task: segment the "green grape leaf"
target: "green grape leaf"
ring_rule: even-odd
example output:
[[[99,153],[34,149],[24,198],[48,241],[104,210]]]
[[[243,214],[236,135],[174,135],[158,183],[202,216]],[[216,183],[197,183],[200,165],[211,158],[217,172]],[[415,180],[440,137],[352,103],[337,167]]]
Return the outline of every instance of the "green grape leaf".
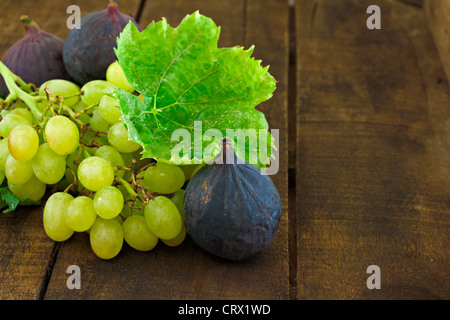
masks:
[[[268,164],[268,159],[271,155],[273,138],[268,131],[268,124],[263,113],[255,109],[258,104],[271,98],[277,82],[268,72],[268,66],[262,68],[261,61],[251,57],[253,46],[246,50],[241,47],[217,48],[220,30],[211,19],[202,15],[197,11],[191,15],[187,15],[176,28],[172,28],[163,17],[162,21],[150,23],[146,29],[140,32],[133,23],[129,23],[124,29],[117,41],[116,55],[128,81],[135,90],[142,95],[142,98],[117,88],[113,95],[118,99],[122,114],[122,119],[129,132],[130,139],[142,145],[144,158],[153,158],[159,161],[171,163],[194,163],[205,162],[214,158],[221,150],[222,138],[229,138],[233,143],[237,156],[255,164]],[[247,142],[237,144],[238,140]],[[256,141],[256,145],[249,142]]]
[[[14,194],[12,194],[10,190],[6,186],[0,188],[1,208],[3,208],[7,206],[8,208],[2,211],[5,214],[15,211],[20,201]]]

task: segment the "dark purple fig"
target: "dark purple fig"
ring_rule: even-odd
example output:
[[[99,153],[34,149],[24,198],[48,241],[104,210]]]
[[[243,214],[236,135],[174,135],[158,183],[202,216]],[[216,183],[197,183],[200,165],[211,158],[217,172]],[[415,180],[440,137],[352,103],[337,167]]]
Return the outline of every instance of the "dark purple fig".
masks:
[[[25,24],[26,35],[10,47],[5,54],[2,60],[5,65],[15,74],[21,78],[27,83],[32,83],[38,87],[43,83],[51,79],[62,79],[71,80],[64,66],[62,54],[64,40],[50,33],[41,30],[37,24],[29,16],[22,16],[21,21]],[[4,81],[0,76],[1,80],[0,88],[5,97],[9,92]]]
[[[271,179],[266,175],[262,175],[260,169],[249,163],[240,164],[230,143],[224,143],[221,155],[224,164],[205,165],[193,176],[186,187],[183,204],[184,208],[184,219],[187,232],[198,245],[213,254],[229,260],[243,260],[251,257],[267,248],[277,232],[281,215],[281,202],[279,194]]]
[[[117,38],[129,21],[131,21],[141,30],[136,22],[131,16],[124,14],[119,11],[117,3],[111,1],[105,10],[97,11],[92,11],[80,19],[80,29],[72,29],[66,37],[63,49],[63,58],[65,66],[73,80],[80,85],[92,80],[102,80],[106,79],[106,71],[109,65],[117,59],[114,50]]]

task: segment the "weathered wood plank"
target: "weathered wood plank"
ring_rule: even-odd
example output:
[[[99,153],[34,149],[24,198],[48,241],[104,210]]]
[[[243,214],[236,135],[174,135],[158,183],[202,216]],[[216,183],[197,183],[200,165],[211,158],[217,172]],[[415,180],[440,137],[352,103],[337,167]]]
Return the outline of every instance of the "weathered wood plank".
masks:
[[[47,277],[51,271],[51,266],[55,248],[55,243],[46,236],[42,223],[42,207],[24,207],[9,215],[0,215],[0,299],[41,299],[47,284]],[[23,26],[19,19],[22,14],[28,14],[37,22],[42,29],[64,38],[67,34],[66,21],[67,17],[66,10],[67,6],[74,4],[79,5],[83,15],[90,11],[106,8],[107,2],[99,1],[76,0],[72,1],[27,1],[25,6],[23,2],[5,0],[1,2],[2,8],[0,12],[0,24],[2,28],[0,32],[0,57],[4,54],[8,48],[25,34]],[[139,5],[139,0],[135,0],[121,3],[121,11],[135,14]]]
[[[10,214],[0,216],[0,283],[2,284],[0,290],[0,299],[5,300],[21,300],[38,299],[42,293],[45,283],[46,271],[55,246],[53,242],[45,234],[43,230],[42,219],[42,208],[38,207],[28,208],[23,207]]]
[[[274,1],[173,1],[147,1],[139,23],[144,27],[153,20],[158,21],[164,16],[171,26],[177,26],[184,16],[197,10],[213,19],[221,28],[220,46],[245,45],[256,44],[254,56],[263,60],[263,65],[271,64],[270,70],[280,83],[274,97],[266,104],[259,106],[266,113],[271,128],[280,128],[280,171],[274,178],[283,200],[283,217],[278,234],[268,249],[261,254],[247,261],[232,263],[213,256],[202,250],[188,238],[182,245],[176,248],[170,248],[161,243],[149,253],[140,253],[125,245],[121,253],[111,261],[102,261],[95,256],[90,248],[88,234],[78,234],[63,244],[59,252],[45,298],[50,299],[288,299],[287,214],[287,190],[286,169],[287,153],[285,128],[286,124],[287,28],[287,4]],[[82,276],[82,290],[66,290],[66,267],[74,263],[80,267]]]
[[[421,11],[416,7],[388,1],[297,1],[297,19],[298,111],[297,151],[298,299],[445,299],[449,297],[448,280],[448,249],[450,178],[448,174],[449,146],[448,126],[450,114],[447,107],[450,102],[447,85],[436,84],[436,75],[442,76],[442,70],[435,51],[430,43]],[[371,30],[366,29],[366,8],[371,4],[379,5],[382,12],[382,30]],[[365,272],[369,265],[378,265],[381,270],[381,290],[369,290],[365,284],[369,275]]]

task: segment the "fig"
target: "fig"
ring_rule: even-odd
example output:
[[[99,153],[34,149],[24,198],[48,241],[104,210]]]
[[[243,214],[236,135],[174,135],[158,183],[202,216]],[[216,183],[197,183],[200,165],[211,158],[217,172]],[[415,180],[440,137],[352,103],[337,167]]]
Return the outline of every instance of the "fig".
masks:
[[[38,87],[43,83],[51,79],[60,79],[71,80],[64,66],[62,54],[63,45],[64,41],[57,36],[42,30],[39,27],[29,16],[23,15],[20,20],[25,24],[26,34],[8,49],[2,60],[5,65],[15,74],[21,78],[27,83],[32,83]],[[4,96],[7,96],[9,92],[2,77],[0,83],[1,90]]]
[[[210,165],[204,165],[190,180],[186,188],[183,203],[183,213],[186,230],[195,243],[207,251],[219,257],[234,261],[247,259],[266,249],[272,241],[278,229],[281,213],[281,202],[279,194],[270,177],[262,174],[260,169],[254,165],[237,158],[230,142],[224,142],[222,152],[218,156],[223,158],[222,164],[215,163]]]
[[[117,59],[114,50],[116,46],[116,39],[130,20],[141,30],[137,23],[131,16],[124,14],[119,11],[117,3],[111,1],[106,9],[91,12],[80,19],[80,29],[71,29],[65,40],[63,50],[63,61],[68,72],[74,81],[81,85],[93,80],[105,80],[108,67]]]

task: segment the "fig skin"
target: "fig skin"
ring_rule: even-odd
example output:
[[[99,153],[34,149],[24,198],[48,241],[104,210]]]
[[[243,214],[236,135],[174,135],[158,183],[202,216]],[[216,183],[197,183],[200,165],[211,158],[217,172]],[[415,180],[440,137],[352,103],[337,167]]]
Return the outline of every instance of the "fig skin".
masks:
[[[37,24],[28,16],[22,16],[21,19],[25,26],[26,34],[9,48],[2,59],[3,63],[15,74],[21,78],[27,83],[32,83],[38,87],[43,83],[52,79],[60,79],[71,80],[69,75],[64,66],[62,54],[64,40],[55,35],[41,30]],[[5,97],[10,93],[3,79],[0,75],[0,89]]]
[[[72,29],[68,34],[65,40],[63,50],[63,59],[66,69],[73,80],[81,86],[87,82],[93,80],[106,80],[106,71],[110,64],[117,60],[114,50],[116,46],[116,40],[120,33],[130,20],[141,30],[135,20],[130,16],[120,12],[116,3],[111,1],[107,8],[103,10],[91,12],[81,18],[80,23],[81,29]]]
[[[239,164],[230,144],[224,144],[223,155],[232,161],[203,166],[191,179],[186,188],[183,204],[184,208],[183,212],[186,230],[193,240],[202,248],[219,257],[235,261],[247,259],[266,249],[272,241],[278,229],[281,213],[281,200],[278,192],[271,179],[266,175],[262,175],[260,169],[249,163]]]

